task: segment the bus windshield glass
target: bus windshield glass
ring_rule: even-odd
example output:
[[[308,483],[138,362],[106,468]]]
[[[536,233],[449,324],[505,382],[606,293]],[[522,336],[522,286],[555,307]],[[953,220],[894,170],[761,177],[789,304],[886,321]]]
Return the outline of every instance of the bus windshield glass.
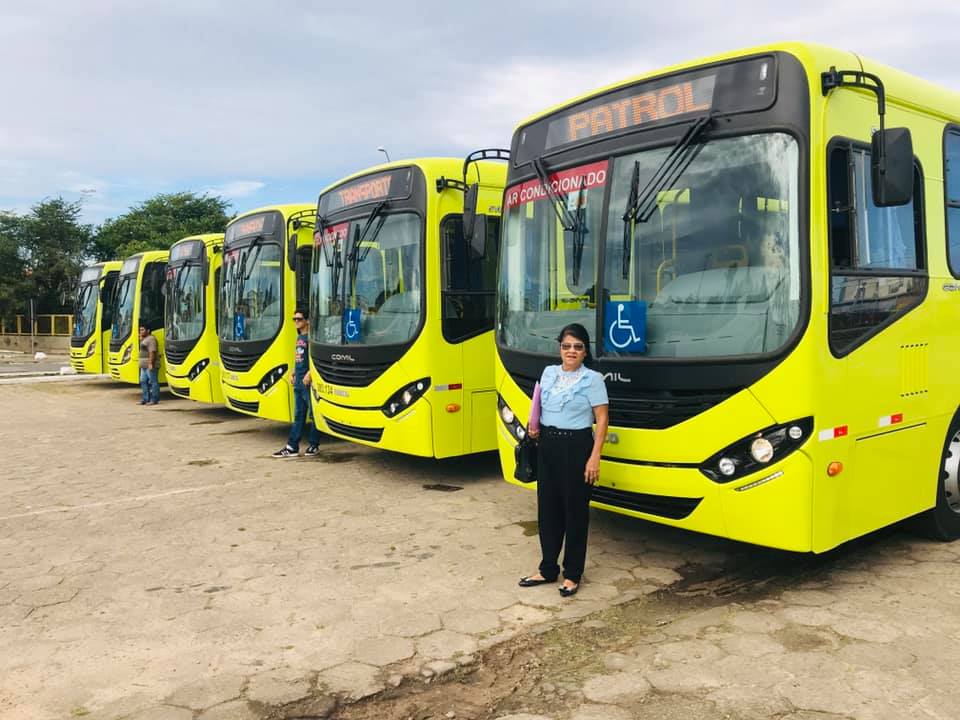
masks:
[[[536,179],[510,188],[506,191],[504,245],[501,254],[498,341],[506,347],[530,352],[555,353],[557,333],[567,324],[579,321],[595,335],[600,326],[602,348],[594,337],[592,350],[611,357],[696,358],[761,354],[775,351],[786,343],[798,323],[800,306],[799,183],[799,148],[793,137],[778,132],[709,141],[697,147],[694,158],[672,186],[658,192],[648,217],[636,217],[629,212],[637,197],[668,155],[670,147],[648,150],[549,174],[554,193],[581,222],[561,222],[560,213]]]
[[[278,243],[256,239],[248,244],[224,250],[221,274],[219,336],[222,340],[233,342],[258,341],[270,340],[276,335],[282,324],[282,293],[283,249]]]
[[[324,227],[316,233],[311,284],[311,340],[321,344],[385,345],[405,343],[415,335],[421,319],[421,244],[422,230],[419,216],[413,213],[388,214],[381,208],[364,217]]]
[[[175,266],[169,266],[166,272],[165,337],[167,341],[192,341],[198,339],[203,332],[205,288],[203,282],[203,265],[187,263]]]
[[[85,282],[79,286],[75,302],[75,312],[73,334],[74,338],[88,338],[96,329],[96,315],[98,306],[99,290],[99,283],[97,279],[91,282]]]
[[[115,304],[114,321],[112,331],[112,337],[113,341],[125,339],[131,335],[134,319],[134,307],[136,295],[137,277],[136,272],[133,274],[120,275],[115,294]]]

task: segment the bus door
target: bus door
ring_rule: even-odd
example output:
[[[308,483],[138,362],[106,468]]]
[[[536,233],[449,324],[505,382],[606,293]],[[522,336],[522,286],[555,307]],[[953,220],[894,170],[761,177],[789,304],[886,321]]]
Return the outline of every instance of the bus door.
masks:
[[[847,439],[845,451],[829,455],[849,466],[822,500],[835,503],[833,507],[814,509],[822,533],[830,533],[829,521],[841,527],[845,536],[855,536],[931,506],[936,495],[938,455],[920,456],[911,449],[928,446],[929,387],[928,376],[930,329],[923,306],[928,284],[923,225],[923,181],[918,164],[914,171],[914,200],[898,207],[877,207],[872,193],[870,133],[877,121],[877,106],[872,97],[840,89],[827,98],[827,201],[829,265],[828,356],[835,359],[824,368],[817,427],[840,428]]]
[[[306,245],[298,248],[296,252],[295,271],[295,289],[296,297],[295,308],[307,309],[309,302],[309,296],[312,254],[313,250],[312,246]]]
[[[100,372],[104,374],[108,373],[109,348],[114,312],[113,297],[120,271],[110,271],[101,279],[99,301],[100,324],[99,329],[98,346],[100,350]]]

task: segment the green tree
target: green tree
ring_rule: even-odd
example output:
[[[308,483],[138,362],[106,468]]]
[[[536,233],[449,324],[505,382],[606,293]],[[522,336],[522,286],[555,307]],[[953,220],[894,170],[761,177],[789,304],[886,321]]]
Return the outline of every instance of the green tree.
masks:
[[[22,287],[17,293],[18,307],[25,306],[30,298],[37,299],[37,313],[58,313],[70,306],[79,273],[90,252],[93,236],[93,227],[81,223],[82,201],[69,202],[59,197],[45,200],[33,206],[28,214],[12,218],[7,215],[6,226],[15,244],[17,257],[21,261]]]
[[[230,218],[226,212],[231,204],[221,198],[187,192],[170,194],[160,194],[132,207],[128,212],[116,218],[108,219],[97,230],[92,254],[99,260],[122,259],[144,250],[168,249],[173,243],[189,235],[212,232],[221,232]]]
[[[22,234],[22,219],[14,213],[0,212],[0,319],[11,325],[14,317],[22,308],[27,298],[26,263],[20,251],[20,245]]]

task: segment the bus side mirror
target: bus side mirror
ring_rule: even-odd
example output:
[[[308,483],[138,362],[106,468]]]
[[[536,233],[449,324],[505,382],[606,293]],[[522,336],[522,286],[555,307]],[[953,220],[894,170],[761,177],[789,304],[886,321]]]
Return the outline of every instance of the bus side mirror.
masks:
[[[888,128],[873,134],[871,142],[872,152],[871,165],[872,192],[874,204],[879,207],[902,206],[913,200],[914,176],[914,159],[911,134],[908,128]]]
[[[472,244],[475,228],[477,216],[477,209],[479,190],[479,183],[473,183],[464,190],[463,217],[463,235],[468,244]]]
[[[287,262],[289,267],[292,271],[296,271],[296,255],[298,238],[296,232],[287,239]]]

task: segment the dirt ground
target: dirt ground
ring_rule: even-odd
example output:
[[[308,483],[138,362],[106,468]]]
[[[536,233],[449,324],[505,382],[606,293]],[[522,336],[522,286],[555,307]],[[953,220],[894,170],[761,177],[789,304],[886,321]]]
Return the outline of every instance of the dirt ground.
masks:
[[[599,512],[593,514],[587,572],[580,594],[564,601],[553,587],[517,588],[516,578],[536,568],[537,554],[534,494],[503,483],[494,456],[479,456],[439,464],[325,439],[320,458],[278,461],[268,457],[286,438],[283,426],[164,396],[158,408],[139,408],[136,388],[98,381],[0,385],[0,648],[0,719],[85,718],[109,720],[255,720],[309,718],[347,720],[457,718],[492,720],[760,719],[802,720],[960,717],[960,689],[954,688],[952,669],[960,658],[960,546],[926,541],[897,526],[821,556],[802,556],[751,547]]]

